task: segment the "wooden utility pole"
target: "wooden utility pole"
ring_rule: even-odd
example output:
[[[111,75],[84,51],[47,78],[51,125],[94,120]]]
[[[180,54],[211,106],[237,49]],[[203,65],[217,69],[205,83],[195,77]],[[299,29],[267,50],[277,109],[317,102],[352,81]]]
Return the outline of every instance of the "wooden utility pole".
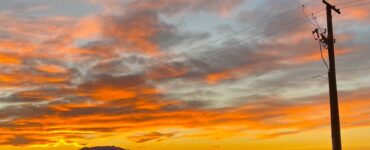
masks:
[[[336,75],[335,62],[334,41],[333,31],[332,20],[332,10],[339,14],[341,13],[339,9],[329,3],[325,0],[323,0],[323,3],[326,4],[327,26],[328,34],[327,41],[329,60],[329,66],[330,66],[328,74],[329,80],[330,105],[331,119],[331,123],[332,145],[332,149],[335,150],[340,150],[342,149],[341,142],[340,119],[339,114],[338,97],[337,92]]]

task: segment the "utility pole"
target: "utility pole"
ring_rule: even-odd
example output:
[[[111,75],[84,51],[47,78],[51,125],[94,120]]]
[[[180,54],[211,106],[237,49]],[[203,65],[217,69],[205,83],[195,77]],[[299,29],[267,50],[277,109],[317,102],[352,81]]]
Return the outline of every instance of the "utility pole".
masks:
[[[339,14],[341,13],[339,9],[338,9],[333,5],[332,5],[325,0],[323,0],[323,3],[326,4],[327,26],[328,34],[327,41],[329,60],[329,66],[330,66],[328,74],[329,80],[330,105],[331,119],[331,127],[332,145],[332,149],[335,150],[342,150],[341,141],[340,121],[339,112],[338,99],[337,90],[336,75],[335,62],[334,41],[333,31],[332,20],[332,10]]]

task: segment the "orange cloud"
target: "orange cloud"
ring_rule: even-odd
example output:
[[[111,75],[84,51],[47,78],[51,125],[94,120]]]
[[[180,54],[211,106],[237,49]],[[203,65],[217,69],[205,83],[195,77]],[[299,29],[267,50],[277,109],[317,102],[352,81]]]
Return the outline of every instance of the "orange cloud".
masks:
[[[137,94],[133,91],[131,91],[123,89],[119,89],[111,87],[100,87],[92,91],[90,96],[94,99],[99,100],[112,100],[125,99],[134,98],[136,95]]]
[[[18,78],[16,78],[13,76],[12,75],[0,74],[0,82],[11,83],[19,81],[16,79]]]
[[[72,33],[73,38],[77,39],[81,39],[90,38],[95,36],[99,36],[97,35],[100,34],[101,28],[101,24],[99,19],[95,17],[85,17],[87,18],[82,18],[81,21],[78,22],[74,30],[76,30]]]
[[[23,41],[19,41],[7,40],[0,39],[0,50],[3,51],[14,52],[12,53],[19,52],[31,52],[38,48],[38,46],[32,43]]]
[[[23,61],[22,60],[16,57],[4,54],[0,54],[0,64],[19,64]]]
[[[292,57],[291,60],[292,61],[296,63],[307,63],[322,60],[321,55],[319,50],[314,50],[312,51],[314,52],[310,53],[295,57]],[[338,56],[350,53],[356,50],[350,49],[336,49],[335,51],[335,55]],[[325,59],[329,59],[328,58],[327,50],[323,48],[323,56]]]
[[[196,133],[192,136],[212,136],[220,137],[240,135],[243,131],[264,130],[263,134],[257,134],[257,138],[274,138],[285,135],[304,131],[328,125],[329,121],[328,101],[315,101],[311,103],[300,102],[294,103],[289,103],[274,101],[262,100],[230,108],[216,110],[218,109],[180,109],[169,111],[158,109],[153,109],[149,111],[132,110],[128,112],[123,108],[108,103],[102,104],[84,104],[78,105],[74,104],[68,105],[52,107],[56,114],[44,114],[38,117],[13,120],[11,123],[17,126],[17,130],[1,128],[2,133],[5,135],[3,140],[7,140],[7,135],[21,134],[30,137],[51,141],[62,138],[73,139],[82,139],[84,134],[92,133],[98,135],[108,132],[132,132],[137,133],[148,130],[168,128],[174,127],[186,129],[200,129],[199,135]],[[368,125],[363,121],[368,112],[365,111],[370,104],[368,99],[359,99],[357,100],[346,100],[340,103],[341,105],[342,121],[343,127],[352,127]],[[131,140],[138,142],[144,142],[154,140],[165,140],[175,135],[172,133],[165,133],[153,132],[146,134],[139,134],[127,137]],[[89,110],[89,114],[79,113],[75,110]],[[291,130],[286,132],[274,132],[278,129],[283,130]],[[182,105],[180,102],[175,104],[166,104],[170,106]],[[146,101],[155,105],[156,101]],[[39,126],[29,126],[29,124],[36,124]],[[68,115],[72,115],[69,119],[65,119]],[[235,129],[228,131],[224,128]],[[185,137],[193,135],[184,134]],[[60,109],[64,107],[68,109]],[[111,112],[115,114],[108,114]],[[74,115],[71,113],[78,113]]]
[[[50,65],[42,64],[36,67],[37,69],[45,72],[54,73],[66,73],[66,68],[56,65]]]
[[[369,10],[368,12],[368,8],[352,8],[343,10],[345,13],[342,14],[344,15],[340,17],[340,19],[351,20],[366,20],[370,15]]]
[[[258,66],[262,65],[264,64],[258,63],[260,64],[255,64],[253,65],[249,64],[235,68],[230,69],[219,72],[209,74],[206,76],[206,80],[208,84],[215,84],[221,82],[219,81],[224,81],[229,80],[238,79],[242,77],[247,75],[255,70]]]
[[[211,74],[207,75],[207,82],[210,84],[214,84],[220,81],[234,78],[232,74],[231,73],[235,71],[226,71],[228,72],[223,72]]]
[[[8,85],[20,85],[39,84],[48,84],[61,83],[65,82],[69,80],[69,77],[67,76],[51,76],[40,74],[26,74],[23,72],[16,72],[12,73],[4,73],[0,74],[0,81],[5,83]]]

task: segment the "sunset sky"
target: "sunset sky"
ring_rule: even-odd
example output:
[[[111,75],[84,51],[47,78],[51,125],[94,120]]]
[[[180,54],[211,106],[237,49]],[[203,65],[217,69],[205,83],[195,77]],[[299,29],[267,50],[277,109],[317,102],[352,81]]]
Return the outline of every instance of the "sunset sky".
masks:
[[[331,142],[327,70],[320,55],[319,44],[314,38],[312,31],[319,26],[326,29],[325,5],[320,0],[0,0],[0,150],[76,150],[88,146],[115,146],[135,150],[331,150]],[[336,44],[337,77],[342,130],[342,142],[345,150],[370,150],[370,0],[328,0],[343,12],[333,16]],[[327,57],[327,50],[323,48],[323,56]]]

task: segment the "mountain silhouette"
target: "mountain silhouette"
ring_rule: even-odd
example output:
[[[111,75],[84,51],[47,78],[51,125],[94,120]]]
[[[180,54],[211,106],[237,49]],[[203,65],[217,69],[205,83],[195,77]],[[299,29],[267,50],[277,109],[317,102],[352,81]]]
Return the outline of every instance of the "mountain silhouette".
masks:
[[[119,147],[111,146],[99,146],[95,147],[85,147],[81,149],[78,150],[127,150],[129,149],[124,149]]]

